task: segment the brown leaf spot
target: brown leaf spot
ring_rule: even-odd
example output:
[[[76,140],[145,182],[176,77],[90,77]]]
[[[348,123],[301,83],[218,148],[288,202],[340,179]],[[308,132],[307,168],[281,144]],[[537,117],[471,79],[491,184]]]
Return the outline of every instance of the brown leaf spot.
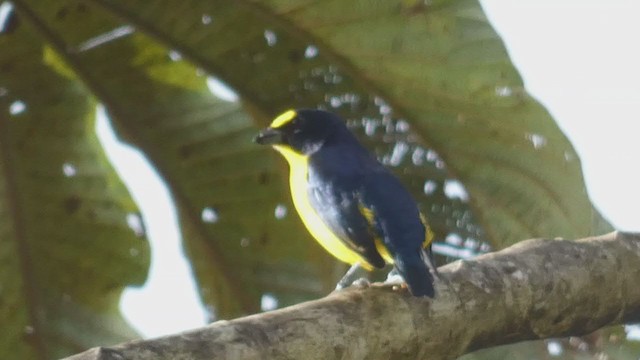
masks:
[[[402,5],[401,11],[410,16],[418,15],[421,14],[426,13],[430,10],[431,6],[423,0],[419,0],[414,2],[409,1],[405,1]]]
[[[303,58],[303,54],[299,51],[295,50],[291,50],[290,52],[289,50],[288,56],[289,60],[293,63],[299,63]]]
[[[88,12],[88,8],[85,4],[81,2],[76,5],[76,8],[79,13],[86,13]]]
[[[260,173],[258,181],[260,185],[266,185],[269,181],[269,174],[265,171],[264,171]]]
[[[190,148],[186,146],[183,146],[178,150],[179,156],[182,159],[186,159],[190,157],[192,152]]]
[[[5,73],[9,73],[11,72],[13,68],[13,64],[11,63],[3,63],[5,64],[0,65],[0,72]]]
[[[553,321],[553,324],[556,325],[561,322],[562,322],[563,318],[563,316],[562,315],[558,315]]]
[[[266,246],[269,241],[269,237],[267,233],[262,233],[259,239],[259,243],[264,246],[265,244]]]
[[[63,204],[65,209],[68,214],[73,214],[77,212],[81,205],[82,201],[77,195],[73,195],[68,197],[64,200],[64,204]]]
[[[56,19],[61,20],[62,20],[67,16],[68,12],[68,7],[66,6],[64,6],[57,10],[55,15]]]

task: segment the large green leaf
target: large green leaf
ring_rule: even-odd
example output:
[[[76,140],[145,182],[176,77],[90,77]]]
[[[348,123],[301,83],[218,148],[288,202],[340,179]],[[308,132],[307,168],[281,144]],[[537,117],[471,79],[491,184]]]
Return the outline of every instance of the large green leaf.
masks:
[[[122,318],[118,309],[121,292],[125,286],[142,284],[146,276],[149,252],[137,209],[107,161],[94,134],[95,102],[79,81],[70,74],[59,74],[50,50],[23,20],[20,25],[0,35],[0,325],[0,359],[48,359],[57,358],[99,344],[119,342],[136,335]]]
[[[299,302],[328,292],[335,279],[334,263],[311,241],[279,242],[287,234],[303,234],[302,226],[290,216],[284,221],[273,215],[277,207],[289,206],[283,195],[284,179],[272,153],[253,144],[251,140],[259,128],[242,110],[238,103],[231,103],[215,98],[207,88],[206,79],[196,68],[185,62],[172,59],[167,50],[140,33],[135,33],[127,26],[99,8],[89,7],[74,1],[51,3],[47,6],[25,1],[25,7],[64,61],[103,102],[121,136],[144,151],[170,186],[181,214],[181,224],[199,281],[204,300],[213,306],[218,316],[225,317],[259,311],[262,296],[269,293],[285,305]],[[113,39],[101,46],[92,46],[109,36]]]
[[[640,352],[640,341],[625,340],[626,335],[623,327],[617,326],[602,329],[581,338],[573,337],[566,339],[555,339],[544,341],[531,341],[499,346],[481,350],[462,356],[457,360],[489,360],[498,359],[521,360],[533,359],[540,360],[578,360],[601,359],[632,360],[637,359]],[[554,346],[551,352],[549,345]]]
[[[162,0],[139,2],[116,0],[92,0],[180,53],[204,69],[221,77],[262,113],[273,114],[287,107],[329,107],[364,126],[374,148],[394,166],[420,198],[441,238],[452,232],[463,238],[486,241],[498,248],[531,236],[575,237],[589,234],[599,220],[587,197],[577,156],[571,145],[542,106],[527,95],[499,37],[491,27],[477,1],[437,1],[427,5],[402,1],[284,1],[264,2],[242,1],[182,1]],[[447,197],[443,189],[454,186],[462,182],[469,195]],[[428,194],[421,193],[426,184]]]

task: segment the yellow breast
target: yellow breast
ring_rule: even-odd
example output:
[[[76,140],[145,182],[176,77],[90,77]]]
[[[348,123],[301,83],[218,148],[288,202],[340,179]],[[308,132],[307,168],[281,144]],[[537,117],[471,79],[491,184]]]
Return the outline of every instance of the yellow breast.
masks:
[[[355,252],[347,247],[331,230],[320,217],[313,208],[309,199],[307,188],[308,164],[308,157],[298,153],[287,147],[279,145],[274,145],[275,149],[282,154],[287,161],[290,167],[290,189],[294,205],[305,226],[315,239],[331,254],[338,259],[349,264],[359,263],[366,268],[371,268],[371,266]]]

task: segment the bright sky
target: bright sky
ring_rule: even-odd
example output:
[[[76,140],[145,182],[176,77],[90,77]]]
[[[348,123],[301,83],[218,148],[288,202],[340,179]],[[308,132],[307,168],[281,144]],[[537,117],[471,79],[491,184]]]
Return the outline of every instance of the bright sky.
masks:
[[[640,126],[640,22],[636,21],[640,10],[640,2],[633,0],[611,0],[605,1],[583,0],[483,0],[483,4],[492,22],[507,44],[512,60],[521,73],[528,91],[546,106],[572,142],[580,155],[589,193],[594,203],[617,228],[623,230],[640,231],[640,220],[637,210],[640,199],[640,171],[637,166],[640,152],[638,137]]]
[[[637,0],[614,0],[604,1],[582,0],[483,0],[483,4],[492,22],[507,44],[514,63],[519,68],[529,92],[545,104],[573,143],[581,157],[589,194],[596,205],[618,229],[640,231],[640,222],[637,209],[640,203],[640,176],[639,165],[640,143],[637,138],[640,130],[640,40],[640,24],[637,20],[640,4]],[[151,272],[146,286],[141,289],[130,289],[125,292],[121,305],[126,317],[145,337],[157,336],[204,325],[206,314],[198,299],[188,265],[182,256],[179,234],[176,228],[176,215],[171,205],[168,191],[155,172],[138,152],[117,143],[102,116],[97,128],[108,153],[142,210],[153,248]]]

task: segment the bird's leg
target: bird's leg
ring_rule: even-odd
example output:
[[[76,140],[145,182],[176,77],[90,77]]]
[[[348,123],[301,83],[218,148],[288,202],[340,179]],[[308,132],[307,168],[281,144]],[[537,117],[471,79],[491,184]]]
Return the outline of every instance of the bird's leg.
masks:
[[[430,272],[434,278],[434,279],[438,280],[442,280],[438,271],[435,260],[434,258],[432,249],[430,247],[425,251],[423,251],[423,254],[425,262]]]
[[[360,285],[368,285],[368,279],[365,278],[366,274],[366,270],[358,263],[354,263],[349,269],[342,278],[336,285],[336,290],[340,290],[345,288],[357,282],[359,286]]]

